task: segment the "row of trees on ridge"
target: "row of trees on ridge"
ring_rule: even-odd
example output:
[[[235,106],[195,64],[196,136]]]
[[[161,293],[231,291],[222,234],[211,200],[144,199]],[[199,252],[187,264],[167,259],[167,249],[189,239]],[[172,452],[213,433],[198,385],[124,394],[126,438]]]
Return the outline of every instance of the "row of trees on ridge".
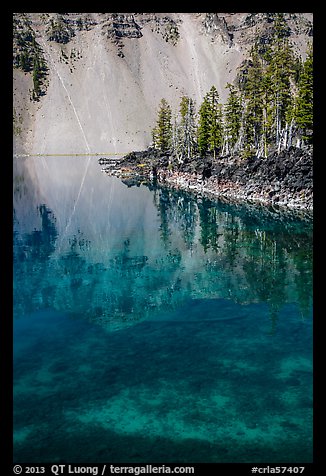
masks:
[[[186,95],[181,98],[178,114],[172,119],[172,108],[164,98],[160,101],[156,124],[152,131],[153,146],[163,152],[172,151],[181,162],[185,157],[189,158],[198,152],[202,157],[208,154],[215,155],[237,154],[245,157],[253,154],[259,157],[266,157],[273,146],[279,151],[294,145],[298,147],[312,143],[313,133],[313,57],[312,44],[308,48],[305,61],[295,55],[288,37],[289,30],[282,14],[276,14],[273,35],[269,42],[257,40],[251,51],[250,59],[243,64],[238,76],[236,84],[226,84],[229,91],[226,103],[222,105],[215,85],[207,92],[197,114],[194,100]]]

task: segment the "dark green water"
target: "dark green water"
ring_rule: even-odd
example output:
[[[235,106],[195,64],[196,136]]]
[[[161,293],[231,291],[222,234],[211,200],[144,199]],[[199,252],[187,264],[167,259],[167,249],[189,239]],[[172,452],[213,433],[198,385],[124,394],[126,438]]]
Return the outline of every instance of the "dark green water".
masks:
[[[269,462],[308,463],[312,460],[312,222],[262,208],[235,206],[202,199],[197,201],[185,194],[140,186],[130,187],[102,173],[96,158],[40,157],[16,160],[14,166],[14,462],[123,463]]]

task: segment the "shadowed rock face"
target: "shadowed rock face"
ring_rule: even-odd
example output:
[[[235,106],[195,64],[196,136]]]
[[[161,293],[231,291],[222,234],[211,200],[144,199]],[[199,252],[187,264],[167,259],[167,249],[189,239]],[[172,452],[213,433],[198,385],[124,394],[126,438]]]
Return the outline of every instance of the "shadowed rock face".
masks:
[[[177,112],[181,96],[186,94],[194,98],[198,108],[205,94],[213,84],[217,87],[222,103],[227,97],[226,83],[235,81],[237,69],[246,57],[257,33],[264,43],[268,43],[274,14],[229,13],[21,13],[14,16],[14,152],[19,153],[53,153],[126,152],[147,148],[151,140],[151,131],[160,99],[164,96],[173,107],[173,113]],[[305,55],[307,40],[312,34],[312,13],[285,14],[289,29],[288,33],[299,54]],[[36,53],[40,61],[41,75],[38,98],[30,98],[33,87],[33,68]]]

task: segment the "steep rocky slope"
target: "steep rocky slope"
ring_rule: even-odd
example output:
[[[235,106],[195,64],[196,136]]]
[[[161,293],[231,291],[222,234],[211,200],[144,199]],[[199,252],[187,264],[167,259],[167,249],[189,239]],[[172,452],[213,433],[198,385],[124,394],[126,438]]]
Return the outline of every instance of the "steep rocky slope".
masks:
[[[67,13],[61,14],[22,13],[14,15],[14,153],[52,154],[87,153],[123,153],[148,147],[159,101],[164,96],[177,109],[181,95],[186,94],[194,98],[198,107],[204,95],[213,84],[217,87],[222,101],[226,98],[225,84],[235,80],[240,65],[245,58],[257,34],[262,42],[268,42],[273,16],[267,13],[94,13]],[[306,13],[286,14],[291,39],[300,55],[305,55],[307,41],[312,35],[312,14]],[[42,70],[36,98],[33,78],[33,56],[36,50]]]

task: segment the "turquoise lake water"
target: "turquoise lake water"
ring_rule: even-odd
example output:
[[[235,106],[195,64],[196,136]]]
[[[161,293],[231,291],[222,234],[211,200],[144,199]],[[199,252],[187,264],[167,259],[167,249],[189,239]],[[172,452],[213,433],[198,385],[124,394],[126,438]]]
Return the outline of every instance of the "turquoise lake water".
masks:
[[[14,160],[14,462],[87,463],[143,463],[258,462],[310,463],[312,459],[312,222],[307,218],[262,207],[238,205],[193,198],[187,194],[144,185],[130,186],[102,172],[96,157],[29,157]]]

